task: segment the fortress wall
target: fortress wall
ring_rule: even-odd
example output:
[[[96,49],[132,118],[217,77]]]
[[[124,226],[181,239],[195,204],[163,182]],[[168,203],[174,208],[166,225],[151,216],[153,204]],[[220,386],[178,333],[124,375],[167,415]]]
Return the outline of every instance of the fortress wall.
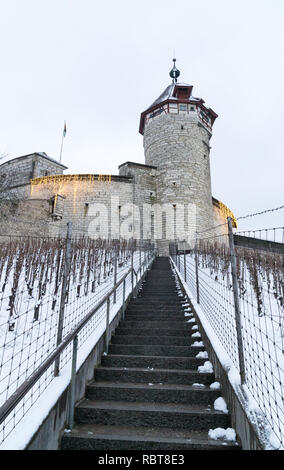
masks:
[[[220,243],[224,243],[227,244],[228,242],[228,233],[227,216],[218,206],[213,203],[213,225],[217,228],[213,231],[215,232],[216,239],[212,239],[212,242],[217,241]]]
[[[0,243],[10,238],[17,237],[36,236],[43,237],[48,234],[48,225],[50,214],[50,206],[48,201],[44,200],[9,200],[0,201],[1,216],[0,233]]]
[[[136,226],[136,231],[139,232],[144,239],[150,239],[154,237],[153,226],[151,230],[151,206],[157,202],[156,191],[156,168],[152,166],[148,166],[140,164],[136,164],[131,162],[127,162],[119,167],[119,171],[120,175],[129,176],[133,177],[133,203],[139,207],[140,215],[140,220]]]
[[[119,220],[127,230],[130,238],[131,237],[133,228],[133,218],[131,208],[124,205],[131,203],[133,194],[132,180],[127,178],[111,177],[106,177],[107,181],[98,181],[99,175],[64,175],[58,182],[43,178],[38,181],[36,179],[31,189],[31,198],[37,200],[50,201],[50,212],[48,216],[48,235],[53,236],[66,236],[66,224],[71,220],[73,228],[72,232],[74,236],[88,235],[97,238],[101,236],[105,238],[111,237],[118,238],[120,234],[119,227]],[[118,207],[123,208],[122,212]],[[95,205],[100,203],[100,207]]]
[[[0,167],[0,181],[1,187],[8,188],[6,187],[11,187],[29,183],[30,179],[32,176],[32,169],[33,157],[32,155],[25,158],[17,158],[4,163]]]
[[[0,165],[0,187],[2,190],[10,187],[15,187],[24,184],[29,184],[30,179],[48,174],[62,174],[63,170],[65,167],[56,162],[35,153],[30,155],[16,158],[6,162]]]

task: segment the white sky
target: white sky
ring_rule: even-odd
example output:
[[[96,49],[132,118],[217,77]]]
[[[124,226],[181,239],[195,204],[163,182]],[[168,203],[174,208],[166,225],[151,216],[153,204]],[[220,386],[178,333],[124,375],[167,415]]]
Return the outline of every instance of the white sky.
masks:
[[[1,79],[0,153],[9,153],[9,159],[37,151],[44,151],[53,158],[58,158],[64,121],[67,120],[67,133],[64,144],[63,161],[69,168],[68,172],[118,174],[118,165],[128,160],[144,163],[142,137],[138,132],[140,114],[153,102],[170,82],[169,72],[171,68],[174,51],[181,74],[180,81],[194,85],[193,95],[203,98],[207,106],[215,110],[219,116],[214,126],[214,132],[211,142],[211,167],[213,195],[229,206],[237,216],[283,205],[283,131],[284,109],[283,83],[284,59],[284,0],[180,0],[176,2],[165,0],[111,0],[103,2],[95,0],[0,0],[0,49]],[[284,226],[284,209],[269,216],[262,216],[240,223],[239,229]]]

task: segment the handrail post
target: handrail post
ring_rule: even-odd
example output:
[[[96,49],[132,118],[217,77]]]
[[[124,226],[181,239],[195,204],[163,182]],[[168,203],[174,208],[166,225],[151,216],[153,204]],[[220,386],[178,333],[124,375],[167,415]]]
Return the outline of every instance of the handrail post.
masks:
[[[239,299],[238,283],[236,263],[236,259],[234,245],[234,241],[232,225],[232,217],[227,217],[228,224],[229,246],[230,252],[231,266],[232,280],[234,300],[235,314],[236,328],[238,348],[239,362],[241,380],[241,384],[245,384],[245,366],[243,349],[242,332],[241,317],[241,313]]]
[[[178,263],[178,255],[177,250],[178,252],[177,248],[177,244],[175,239],[175,262],[177,267]]]
[[[137,296],[138,282],[137,284],[138,272],[135,272],[135,277],[136,281],[135,286],[133,293],[133,298],[136,298]]]
[[[134,280],[133,271],[133,263],[134,265],[133,260],[134,262],[133,257],[134,256],[133,249],[133,243],[132,245],[131,260],[131,289],[133,293]]]
[[[199,305],[200,301],[200,297],[199,284],[199,274],[198,267],[199,263],[198,259],[197,242],[195,245],[195,270],[196,284],[196,288],[197,302]]]
[[[186,245],[184,241],[184,279],[186,283],[187,279],[186,266],[186,251],[185,247]]]
[[[106,353],[108,352],[108,348],[109,334],[109,325],[110,307],[110,297],[108,297],[107,300],[107,304],[106,319],[106,323],[105,340],[105,347],[104,349]]]
[[[69,403],[68,424],[68,428],[72,431],[74,420],[75,397],[76,393],[76,368],[77,360],[78,340],[78,336],[76,335],[73,340],[72,364],[71,374],[70,393]]]
[[[117,275],[117,252],[115,252],[114,265],[114,286],[113,301],[114,305],[116,302],[116,291]]]
[[[124,278],[123,285],[123,299],[122,314],[122,318],[124,321],[126,307],[125,305],[126,297],[125,299],[126,295],[126,282]]]
[[[56,346],[57,346],[61,343],[63,334],[64,314],[67,291],[68,279],[70,272],[71,250],[72,223],[68,221],[67,226],[66,249],[65,255],[64,266],[61,295],[58,325],[57,339]],[[54,373],[55,376],[59,376],[60,357],[59,355],[55,362]]]

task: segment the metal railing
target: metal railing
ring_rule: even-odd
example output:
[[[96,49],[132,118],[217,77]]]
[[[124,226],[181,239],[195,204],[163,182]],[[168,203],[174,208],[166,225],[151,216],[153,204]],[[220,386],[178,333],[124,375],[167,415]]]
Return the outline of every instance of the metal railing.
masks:
[[[228,232],[218,237],[207,237],[205,242],[197,239],[194,249],[186,251],[177,250],[177,245],[172,243],[170,251],[171,258],[182,282],[186,286],[190,296],[200,307],[207,322],[239,373],[241,386],[250,400],[265,418],[266,435],[275,448],[284,448],[284,255],[234,246],[231,221],[228,217]]]
[[[3,388],[7,398],[0,408],[0,428],[3,442],[56,377],[60,374],[61,368],[71,365],[68,426],[72,428],[73,422],[77,353],[87,340],[98,331],[104,335],[104,349],[107,353],[110,336],[109,332],[110,324],[119,311],[124,316],[125,308],[131,296],[135,296],[148,269],[156,255],[154,247],[151,243],[133,241],[123,253],[117,249],[111,257],[112,265],[104,284],[98,276],[95,283],[87,281],[90,264],[86,264],[86,270],[81,272],[80,280],[72,284],[72,271],[76,262],[76,251],[72,245],[70,225],[65,243],[60,242],[60,250],[64,251],[61,257],[61,263],[57,271],[60,271],[60,282],[56,279],[52,285],[50,298],[40,304],[35,323],[35,305],[23,312],[24,321],[20,314],[13,316],[13,328],[11,329],[11,316],[0,326],[9,339],[3,341],[0,349],[4,373]],[[56,284],[59,297],[53,315],[54,299],[54,283]],[[42,331],[33,339],[33,328]],[[23,295],[24,282],[18,290],[19,296]],[[19,359],[15,366],[13,360],[19,353]],[[2,304],[8,301],[7,296],[2,296]],[[37,276],[41,277],[41,270],[36,270]],[[15,348],[15,344],[21,342],[21,347]],[[47,316],[43,315],[44,308],[47,309]],[[27,335],[31,338],[25,346]],[[105,269],[104,263],[99,269]],[[9,357],[7,349],[12,351]],[[41,357],[36,357],[39,350]],[[17,260],[20,255],[17,250]],[[11,361],[5,360],[5,355]],[[32,357],[32,367],[29,365]],[[85,285],[89,284],[89,291]],[[8,368],[5,373],[5,364]],[[16,261],[12,267],[15,269]],[[18,306],[23,305],[22,300]]]

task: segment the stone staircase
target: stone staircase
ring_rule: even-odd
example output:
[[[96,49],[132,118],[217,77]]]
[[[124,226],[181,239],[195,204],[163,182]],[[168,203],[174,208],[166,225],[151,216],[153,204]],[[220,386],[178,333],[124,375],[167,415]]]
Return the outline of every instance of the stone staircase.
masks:
[[[215,381],[213,373],[198,373],[198,366],[203,365],[206,359],[196,357],[200,351],[205,351],[203,346],[192,346],[196,339],[190,336],[196,331],[192,320],[192,314],[184,311],[183,298],[179,296],[168,258],[156,258],[138,297],[130,302],[126,312],[125,319],[121,321],[111,341],[108,354],[102,357],[101,365],[95,369],[94,380],[87,385],[85,398],[75,407],[75,424],[72,431],[64,433],[61,443],[61,450],[173,450],[231,450],[240,448],[236,442],[208,439],[208,429],[231,427],[228,414],[214,409],[214,402],[220,395],[220,391],[209,387]]]

